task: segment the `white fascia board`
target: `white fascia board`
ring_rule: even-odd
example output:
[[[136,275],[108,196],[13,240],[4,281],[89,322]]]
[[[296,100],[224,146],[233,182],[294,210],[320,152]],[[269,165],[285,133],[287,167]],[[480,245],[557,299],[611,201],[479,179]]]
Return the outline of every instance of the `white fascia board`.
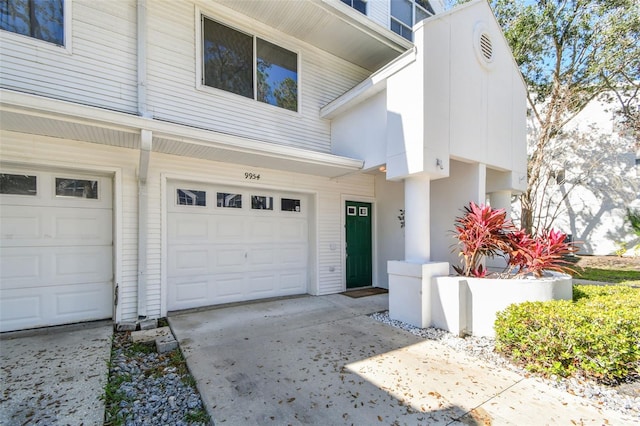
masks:
[[[19,92],[4,89],[0,89],[0,111],[8,111],[56,119],[63,121],[137,133],[144,129],[150,131],[156,136],[187,143],[220,148],[232,151],[251,153],[271,157],[284,158],[304,163],[343,168],[349,170],[358,171],[362,169],[364,162],[360,160],[257,140],[166,122],[115,111]]]
[[[332,119],[356,105],[373,96],[386,88],[387,79],[415,61],[417,54],[415,46],[401,55],[389,63],[362,82],[339,97],[326,105],[320,108],[320,117],[326,119]]]
[[[160,122],[153,122],[161,125],[153,127],[155,136],[194,145],[225,149],[236,152],[260,155],[266,157],[285,159],[313,164],[344,168],[360,171],[364,165],[364,161],[321,152],[313,151],[244,138],[231,135]]]

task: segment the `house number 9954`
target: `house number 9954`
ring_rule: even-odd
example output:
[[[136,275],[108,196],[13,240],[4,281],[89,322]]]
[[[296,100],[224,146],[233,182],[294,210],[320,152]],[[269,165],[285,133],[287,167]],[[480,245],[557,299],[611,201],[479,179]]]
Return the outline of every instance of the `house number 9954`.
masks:
[[[260,174],[250,173],[251,172],[246,172],[244,173],[245,179],[252,180],[259,180],[260,178]]]

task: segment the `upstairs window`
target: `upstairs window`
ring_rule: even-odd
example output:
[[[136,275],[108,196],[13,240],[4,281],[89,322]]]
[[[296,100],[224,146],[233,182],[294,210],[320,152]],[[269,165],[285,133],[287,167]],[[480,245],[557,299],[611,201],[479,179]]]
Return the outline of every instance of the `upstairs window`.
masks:
[[[413,40],[412,28],[415,24],[431,16],[435,13],[432,7],[427,0],[391,0],[391,30],[411,41]]]
[[[362,13],[366,15],[366,1],[364,0],[340,0],[344,3],[348,5]]]
[[[0,0],[0,29],[31,37],[61,46],[65,45],[64,34],[64,0]]]
[[[298,111],[298,64],[297,54],[264,40],[229,27],[202,16],[203,34],[203,84],[212,87],[293,111]]]

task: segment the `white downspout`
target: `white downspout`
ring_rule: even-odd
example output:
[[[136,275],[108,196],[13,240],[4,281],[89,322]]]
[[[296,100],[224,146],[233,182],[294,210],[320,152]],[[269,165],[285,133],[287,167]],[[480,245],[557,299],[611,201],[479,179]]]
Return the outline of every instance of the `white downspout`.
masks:
[[[147,181],[149,161],[152,148],[152,132],[141,128],[140,139],[140,155],[138,171],[138,274],[137,297],[137,309],[138,319],[145,319],[147,315],[147,280],[148,268],[147,263],[148,241],[148,196]],[[146,0],[137,0],[137,101],[138,115],[150,118],[147,107],[147,17]]]
[[[138,319],[147,318],[147,259],[148,237],[148,204],[147,185],[146,183],[151,150],[152,150],[152,131],[142,129],[140,136],[140,156],[138,172],[138,290]]]
[[[147,107],[147,13],[146,0],[137,0],[137,86],[137,104],[138,114],[143,117],[150,117]]]

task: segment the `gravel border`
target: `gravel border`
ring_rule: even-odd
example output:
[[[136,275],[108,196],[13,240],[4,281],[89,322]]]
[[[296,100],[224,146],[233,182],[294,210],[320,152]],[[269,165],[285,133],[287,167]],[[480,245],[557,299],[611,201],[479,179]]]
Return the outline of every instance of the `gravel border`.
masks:
[[[567,379],[555,376],[547,379],[529,372],[513,364],[505,358],[494,352],[494,339],[483,337],[468,336],[464,338],[458,337],[446,331],[434,328],[421,328],[396,320],[390,319],[387,311],[370,314],[370,317],[385,324],[402,329],[424,339],[438,341],[456,350],[488,362],[493,365],[504,368],[526,377],[531,377],[550,386],[587,399],[595,406],[608,408],[640,419],[640,397],[634,397],[629,393],[640,388],[640,380],[617,387],[609,387],[598,384],[590,380],[583,380],[576,378]]]
[[[209,418],[203,405],[200,395],[195,386],[195,382],[187,368],[186,363],[179,348],[164,354],[157,353],[154,347],[140,343],[130,343],[130,332],[114,332],[109,373],[109,385],[112,390],[112,401],[107,394],[105,417],[114,416],[106,419],[104,425],[147,426],[164,425],[187,426],[206,426],[214,424]]]

